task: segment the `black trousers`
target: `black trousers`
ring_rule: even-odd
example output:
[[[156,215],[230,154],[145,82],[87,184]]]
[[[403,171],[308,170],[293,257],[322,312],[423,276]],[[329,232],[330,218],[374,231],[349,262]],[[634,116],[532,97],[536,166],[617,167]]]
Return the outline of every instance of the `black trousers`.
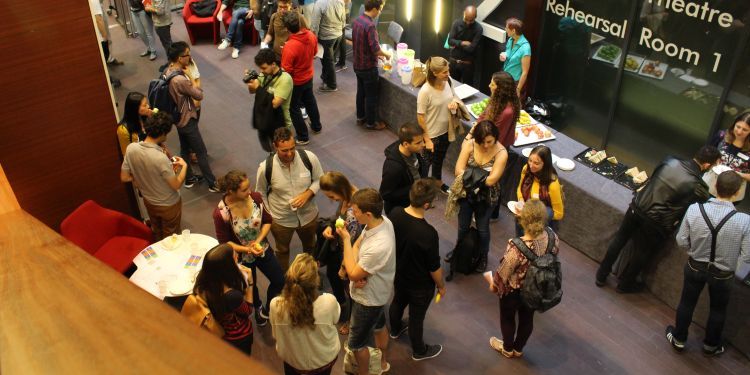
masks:
[[[426,162],[423,165],[424,170],[422,175],[427,175],[427,169],[432,168],[432,177],[438,180],[442,180],[442,169],[446,154],[450,145],[448,135],[447,133],[431,139],[433,143],[434,148],[432,152],[424,150]]]
[[[534,311],[527,308],[522,302],[519,290],[515,290],[499,299],[501,333],[503,337],[503,344],[504,350],[509,351],[515,350],[521,353],[533,330],[533,319]]]
[[[606,254],[597,271],[596,279],[603,280],[610,274],[613,265],[619,256],[623,248],[632,237],[633,241],[633,255],[619,278],[619,288],[632,288],[636,283],[636,278],[652,258],[654,254],[663,244],[667,238],[667,234],[663,229],[648,221],[634,212],[633,208],[629,208],[614,238],[610,244]]]
[[[328,40],[321,40],[319,41],[323,49],[323,56],[321,60],[322,69],[321,74],[321,79],[329,88],[337,88],[337,84],[335,68],[334,66],[336,57],[336,53],[343,38],[343,36],[336,39]]]
[[[402,328],[402,317],[407,305],[409,308],[408,333],[411,341],[412,349],[415,354],[422,354],[427,350],[423,338],[423,326],[426,313],[435,292],[435,288],[427,289],[412,289],[394,286],[395,293],[389,309],[389,317],[391,328],[391,332],[399,332]]]
[[[721,345],[721,339],[734,276],[733,274],[725,278],[720,278],[706,271],[693,268],[689,262],[684,268],[684,279],[682,295],[676,313],[676,325],[673,333],[676,340],[683,342],[687,340],[689,327],[691,323],[694,310],[704,286],[708,285],[710,304],[709,316],[706,325],[704,344],[713,347]]]
[[[449,67],[450,73],[451,78],[466,84],[473,85],[474,81],[474,77],[475,65],[474,63],[466,64],[468,63],[458,63],[456,59],[451,58]]]

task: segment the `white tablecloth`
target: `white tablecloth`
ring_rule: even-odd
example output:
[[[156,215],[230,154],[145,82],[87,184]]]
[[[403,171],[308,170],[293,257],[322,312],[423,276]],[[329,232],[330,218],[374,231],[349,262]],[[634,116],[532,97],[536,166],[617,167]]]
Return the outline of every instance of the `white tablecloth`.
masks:
[[[202,266],[203,258],[206,252],[218,244],[218,240],[206,235],[191,233],[187,239],[182,235],[175,236],[176,241],[171,247],[172,239],[168,238],[149,246],[138,254],[133,261],[137,268],[129,280],[158,298],[181,296],[190,294],[195,281],[195,277]],[[166,288],[160,288],[160,282],[166,283]]]

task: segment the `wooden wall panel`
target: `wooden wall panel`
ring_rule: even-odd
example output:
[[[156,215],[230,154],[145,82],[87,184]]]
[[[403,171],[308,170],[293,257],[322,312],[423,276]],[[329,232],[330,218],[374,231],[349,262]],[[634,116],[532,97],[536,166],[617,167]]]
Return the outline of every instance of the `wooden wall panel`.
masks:
[[[3,2],[3,26],[0,30],[0,50],[4,51],[0,64],[0,161],[22,208],[56,230],[61,220],[86,199],[92,199],[107,207],[133,214],[128,191],[119,180],[119,158],[115,135],[116,118],[88,3],[84,1],[66,2],[64,7],[59,1],[37,0],[32,7],[23,2]],[[54,9],[53,15],[39,16],[40,9]]]

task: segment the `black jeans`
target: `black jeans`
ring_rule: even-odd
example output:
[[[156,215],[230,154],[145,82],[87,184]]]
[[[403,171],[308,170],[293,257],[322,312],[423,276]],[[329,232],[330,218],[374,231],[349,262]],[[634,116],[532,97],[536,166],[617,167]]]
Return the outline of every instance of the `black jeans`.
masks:
[[[423,338],[423,325],[427,310],[430,304],[435,291],[435,287],[428,289],[412,289],[394,286],[395,293],[389,309],[389,319],[391,328],[390,332],[397,333],[402,329],[402,320],[403,313],[408,305],[409,308],[408,332],[414,354],[422,354],[427,350]]]
[[[423,175],[427,175],[427,171],[431,166],[432,170],[432,177],[438,180],[442,180],[442,166],[450,144],[447,133],[431,139],[434,146],[434,151],[427,151],[425,148],[425,159]]]
[[[320,131],[322,127],[320,120],[320,116],[313,89],[313,81],[312,79],[300,85],[294,85],[290,106],[290,113],[293,125],[297,136],[297,140],[301,141],[305,141],[309,140],[309,135],[307,126],[302,116],[301,108],[305,108],[311,123],[311,128],[315,131]]]
[[[196,154],[198,161],[198,165],[203,177],[210,186],[216,185],[216,179],[212,172],[208,162],[207,150],[198,127],[198,119],[190,119],[186,125],[181,128],[177,128],[180,145],[180,154],[182,158],[188,162],[187,169],[186,179],[192,177],[193,173],[189,163],[190,158],[188,154],[192,151]]]
[[[510,293],[502,297],[499,301],[501,330],[503,338],[503,346],[506,351],[510,351],[515,350],[521,353],[525,345],[533,330],[533,319],[534,311],[527,308],[522,302],[519,290],[515,290]],[[519,319],[516,325],[516,315]]]
[[[336,74],[334,64],[335,56],[343,37],[343,36],[336,39],[328,40],[320,40],[320,43],[323,48],[323,55],[321,61],[322,66],[321,79],[329,88],[337,88]]]
[[[269,281],[269,285],[266,292],[266,312],[270,307],[270,303],[273,298],[279,295],[284,285],[284,273],[275,256],[273,250],[269,248],[263,257],[256,257],[252,263],[242,263],[246,266],[250,268],[252,272],[253,280],[257,280],[256,274],[258,269],[264,274]],[[253,306],[257,309],[263,306],[262,301],[260,297],[256,282],[253,286]]]
[[[366,70],[355,70],[357,81],[356,106],[356,115],[359,120],[364,119],[367,125],[374,126],[377,120],[378,108],[378,93],[379,89],[378,84],[379,76],[377,67]]]
[[[156,26],[155,31],[165,51],[165,55],[168,54],[168,51],[172,44],[171,33],[171,24],[166,26]]]
[[[337,57],[336,67],[345,67],[346,65],[346,58],[347,46],[345,36],[343,33],[340,42],[336,51]],[[345,34],[345,29],[343,31]]]
[[[673,334],[676,340],[683,342],[687,340],[689,327],[691,323],[694,310],[704,286],[708,284],[710,303],[710,308],[708,320],[706,326],[704,344],[713,347],[721,345],[721,338],[726,316],[734,274],[725,279],[721,279],[711,275],[706,271],[694,269],[689,263],[684,266],[684,279],[682,295],[676,313],[676,325]]]
[[[449,68],[450,72],[450,76],[454,79],[458,81],[466,84],[473,85],[474,81],[474,63],[468,64],[458,63],[455,59],[451,58]]]
[[[667,237],[666,233],[660,228],[634,212],[633,208],[629,208],[614,238],[610,244],[606,254],[597,271],[596,278],[603,281],[609,274],[613,265],[621,253],[622,249],[631,238],[633,239],[633,253],[628,264],[620,276],[619,287],[624,288],[633,287],[636,282],[636,278],[663,243]]]

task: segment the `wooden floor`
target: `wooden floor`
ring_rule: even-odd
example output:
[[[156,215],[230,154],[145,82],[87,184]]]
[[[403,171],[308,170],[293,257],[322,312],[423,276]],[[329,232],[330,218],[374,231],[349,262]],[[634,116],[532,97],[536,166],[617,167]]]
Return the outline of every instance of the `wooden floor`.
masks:
[[[487,291],[487,284],[480,275],[460,276],[448,284],[446,297],[438,304],[430,307],[425,324],[425,342],[443,344],[443,353],[437,358],[419,362],[412,361],[408,337],[391,341],[387,354],[394,374],[497,374],[510,371],[516,374],[536,373],[585,374],[668,373],[735,374],[750,373],[750,361],[731,347],[721,358],[707,359],[700,354],[703,330],[692,328],[687,351],[683,354],[674,353],[663,336],[665,326],[674,321],[674,311],[648,294],[620,296],[611,287],[600,289],[594,286],[594,272],[598,264],[562,242],[561,257],[564,275],[564,300],[556,309],[536,316],[535,329],[521,359],[508,360],[489,348],[488,341],[491,336],[500,336],[498,299]],[[253,99],[241,81],[243,69],[254,68],[253,59],[258,47],[244,46],[238,60],[231,59],[230,50],[220,51],[209,41],[199,41],[190,52],[199,65],[205,96],[200,127],[209,152],[211,165],[217,177],[231,169],[241,169],[255,177],[258,163],[266,158],[250,125],[250,115]],[[306,148],[319,156],[325,170],[343,171],[358,187],[379,187],[384,148],[397,138],[390,131],[368,132],[355,125],[354,100],[356,81],[350,64],[349,69],[338,74],[339,92],[316,95],[322,118],[323,129]],[[153,62],[137,56],[145,48],[139,39],[126,39],[122,28],[114,27],[113,55],[126,63],[111,70],[113,76],[121,80],[123,85],[116,92],[120,108],[128,91],[145,92],[149,81],[156,76],[157,67],[166,61],[163,50],[158,46],[159,58]],[[221,196],[207,192],[206,184],[183,190],[183,225],[195,232],[214,235],[211,213]],[[441,195],[436,210],[428,211],[427,219],[441,234],[440,250],[443,255],[452,247],[456,234],[456,219],[445,220],[443,215],[444,199]],[[276,354],[269,326],[255,330],[254,356],[282,373],[282,363]],[[491,225],[492,241],[489,264],[495,268],[504,250],[504,244],[512,233],[512,218],[504,211],[500,221]],[[187,40],[185,29],[179,13],[173,13],[173,40]],[[324,216],[332,213],[335,206],[320,194],[315,198]],[[176,132],[172,131],[168,143],[175,154],[179,149]],[[316,63],[315,85],[319,84],[320,64]],[[343,373],[340,361],[333,373]],[[292,246],[299,252],[299,241],[295,238]]]

